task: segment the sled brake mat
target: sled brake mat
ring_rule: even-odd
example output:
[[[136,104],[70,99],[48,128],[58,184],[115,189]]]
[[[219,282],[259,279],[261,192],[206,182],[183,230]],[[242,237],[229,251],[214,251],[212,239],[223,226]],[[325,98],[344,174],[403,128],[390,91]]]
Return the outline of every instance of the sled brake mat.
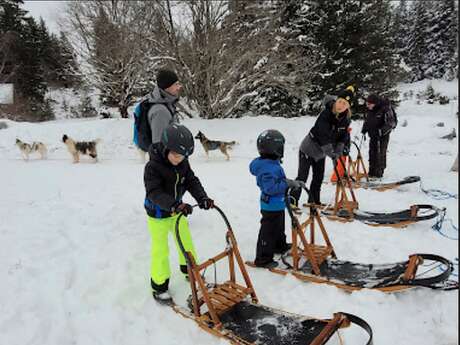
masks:
[[[400,284],[402,278],[408,265],[408,261],[398,263],[390,264],[372,265],[374,264],[362,264],[345,261],[331,259],[323,262],[320,267],[321,276],[326,278],[332,282],[344,284],[350,286],[364,288],[380,288]],[[313,270],[308,260],[300,269],[304,273],[309,274],[313,274]]]
[[[319,320],[296,315],[282,313],[261,305],[252,304],[248,302],[243,301],[223,313],[220,317],[224,329],[232,331],[234,334],[248,342],[263,345],[309,345],[314,340],[327,325],[327,321]]]

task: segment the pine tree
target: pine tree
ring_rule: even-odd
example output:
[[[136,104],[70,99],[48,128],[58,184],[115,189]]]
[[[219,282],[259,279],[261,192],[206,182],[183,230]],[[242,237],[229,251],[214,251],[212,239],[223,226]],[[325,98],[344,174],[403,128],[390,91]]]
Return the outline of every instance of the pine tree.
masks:
[[[314,38],[311,45],[313,52],[319,56],[319,60],[316,66],[317,73],[313,75],[312,84],[307,93],[310,113],[315,113],[320,110],[323,97],[327,94],[333,94],[348,85],[354,85],[357,92],[357,98],[371,91],[392,98],[396,96],[395,86],[399,62],[394,40],[392,39],[390,23],[391,19],[390,5],[388,0],[363,1],[353,0],[346,1],[336,0],[320,2],[303,0],[301,4],[309,7],[303,16],[306,20],[304,31],[313,33]]]
[[[421,80],[426,78],[426,71],[430,64],[428,57],[429,56],[428,49],[431,25],[430,10],[432,4],[431,1],[415,1],[410,9],[410,14],[412,18],[412,25],[410,30],[408,50],[409,49],[408,59],[407,63],[412,70],[411,73],[411,80],[416,81]]]
[[[408,51],[407,47],[409,42],[408,38],[408,34],[411,26],[407,0],[400,0],[399,4],[395,10],[394,18],[393,23],[393,30],[395,38],[395,43],[399,54],[405,63],[408,59]]]
[[[286,25],[289,19],[290,11],[290,6],[296,7],[294,1],[287,3],[283,1],[233,1],[230,6],[231,12],[222,27],[224,32],[228,35],[226,55],[230,57],[228,70],[234,84],[231,90],[231,96],[227,113],[231,116],[237,116],[247,113],[255,115],[266,115],[286,117],[298,116],[303,114],[303,106],[302,102],[308,82],[310,64],[303,48],[296,40],[301,34],[297,33],[291,34]]]
[[[458,27],[457,29],[457,10],[455,4],[456,2],[452,0],[446,1],[436,1],[432,2],[432,11],[433,15],[431,20],[432,26],[430,33],[430,38],[427,45],[427,49],[429,53],[428,58],[428,63],[426,75],[430,78],[441,78],[445,77],[451,80],[456,74],[456,70],[458,63],[456,59]]]
[[[26,24],[24,28],[23,35],[22,48],[20,53],[21,61],[21,67],[18,71],[16,81],[23,96],[27,97],[31,104],[38,103],[43,103],[45,93],[47,89],[43,76],[44,73],[40,58],[41,52],[41,45],[42,43],[38,25],[33,18],[26,18]]]

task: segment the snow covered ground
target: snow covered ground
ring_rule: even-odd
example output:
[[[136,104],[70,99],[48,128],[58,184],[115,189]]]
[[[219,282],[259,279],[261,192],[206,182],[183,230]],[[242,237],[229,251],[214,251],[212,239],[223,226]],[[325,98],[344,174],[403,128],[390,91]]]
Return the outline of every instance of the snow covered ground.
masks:
[[[195,323],[154,302],[149,288],[149,238],[144,210],[143,167],[132,144],[132,119],[85,120],[61,120],[37,124],[8,122],[9,128],[0,130],[0,203],[0,344],[16,345],[33,344],[137,344],[223,344],[227,343],[200,330]],[[458,291],[446,292],[417,289],[395,294],[367,291],[348,293],[331,286],[303,283],[291,276],[282,277],[260,270],[248,269],[261,303],[291,312],[325,318],[337,311],[353,313],[367,320],[374,329],[374,345],[453,345],[458,344]],[[234,229],[243,258],[253,260],[259,225],[258,190],[247,166],[256,155],[256,138],[263,129],[276,128],[287,137],[284,166],[288,176],[295,179],[297,168],[297,152],[299,144],[314,122],[314,118],[285,119],[260,117],[222,120],[187,120],[182,122],[195,133],[200,129],[212,139],[238,140],[229,163],[220,152],[212,151],[208,161],[199,142],[190,162],[209,194],[226,213]],[[458,194],[458,175],[449,171],[458,151],[458,142],[438,138],[455,128],[458,134],[457,101],[447,105],[416,105],[414,100],[407,100],[398,108],[399,122],[408,121],[408,127],[398,127],[391,138],[386,176],[387,181],[411,175],[421,175],[424,188],[436,188]],[[458,242],[444,238],[431,229],[432,221],[418,223],[402,230],[370,227],[358,222],[345,224],[324,220],[339,258],[364,263],[389,263],[405,260],[409,254],[418,252],[439,254],[453,260],[458,257]],[[361,209],[372,211],[403,209],[414,203],[428,203],[447,208],[448,216],[458,225],[458,200],[435,201],[424,195],[417,183],[385,192],[356,190]],[[216,212],[197,210],[189,218],[191,230],[201,259],[207,259],[224,248],[224,225]],[[80,164],[72,164],[70,155],[61,141],[63,133],[79,140],[103,139],[99,146],[100,162],[95,164],[85,157]],[[42,161],[34,157],[28,162],[23,161],[14,142],[16,137],[27,142],[35,140],[43,141],[49,148],[49,159]],[[171,240],[171,293],[183,304],[189,287],[177,270],[177,255]],[[344,329],[342,333],[346,344],[363,345],[365,337],[361,332]],[[323,188],[323,202],[332,201],[334,187],[326,183]],[[443,83],[443,93],[458,96],[456,83]],[[359,134],[361,122],[353,122],[353,134]],[[206,279],[213,281],[214,272],[211,266]],[[226,271],[218,266],[218,274],[221,278]],[[327,177],[333,167],[327,163]],[[435,127],[442,120],[446,127]],[[400,90],[406,90],[413,85],[404,85]],[[335,337],[330,344],[339,344]],[[367,158],[367,141],[364,151]]]

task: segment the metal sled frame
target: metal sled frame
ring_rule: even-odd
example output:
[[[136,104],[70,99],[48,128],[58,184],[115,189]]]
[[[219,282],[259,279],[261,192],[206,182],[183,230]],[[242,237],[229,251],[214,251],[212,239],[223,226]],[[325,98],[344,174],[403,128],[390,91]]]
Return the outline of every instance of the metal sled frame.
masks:
[[[201,264],[197,264],[190,252],[186,252],[179,235],[179,221],[183,214],[177,218],[175,232],[179,247],[186,259],[191,288],[194,319],[200,327],[214,335],[228,339],[232,344],[255,345],[255,343],[245,340],[224,326],[221,318],[227,318],[230,312],[230,317],[233,310],[243,309],[251,306],[259,310],[267,311],[280,312],[260,305],[254,289],[240,254],[236,240],[227,218],[220,208],[214,206],[225,222],[227,227],[226,238],[227,245],[224,251]],[[353,315],[345,313],[336,313],[331,320],[310,319],[324,326],[320,326],[321,331],[312,339],[308,339],[308,345],[319,345],[326,344],[330,337],[340,328],[348,327],[352,323],[359,325],[369,334],[370,338],[366,345],[372,345],[372,330],[366,322]],[[219,261],[228,258],[229,280],[222,284],[216,284],[211,287],[207,286],[200,272]],[[236,282],[235,267],[235,259],[246,285],[241,285]],[[208,307],[206,312],[200,311],[204,306]],[[249,296],[252,303],[248,302]],[[299,315],[290,314],[298,317]],[[179,311],[183,316],[185,314]]]

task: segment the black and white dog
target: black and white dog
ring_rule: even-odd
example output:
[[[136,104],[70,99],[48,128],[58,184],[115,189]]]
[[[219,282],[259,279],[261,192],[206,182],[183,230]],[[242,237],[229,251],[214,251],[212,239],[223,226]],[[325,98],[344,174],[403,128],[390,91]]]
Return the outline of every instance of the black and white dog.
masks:
[[[65,134],[64,133],[62,140],[67,147],[73,158],[73,163],[78,163],[80,158],[80,154],[88,155],[93,158],[96,163],[97,161],[97,154],[96,145],[102,140],[98,139],[91,141],[87,141],[77,142]]]
[[[40,154],[41,159],[46,159],[47,157],[47,149],[45,145],[43,143],[39,142],[34,142],[31,144],[26,143],[21,141],[20,139],[16,139],[16,144],[19,148],[23,157],[25,161],[29,160],[29,157],[30,153],[37,152]]]

